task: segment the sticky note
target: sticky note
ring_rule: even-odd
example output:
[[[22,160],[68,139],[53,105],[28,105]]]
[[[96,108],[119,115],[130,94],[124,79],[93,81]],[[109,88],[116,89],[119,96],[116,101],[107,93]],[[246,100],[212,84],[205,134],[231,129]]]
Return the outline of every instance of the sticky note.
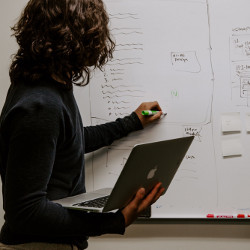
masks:
[[[250,132],[250,113],[247,113],[246,116],[246,131],[249,132]]]
[[[222,153],[223,157],[230,156],[238,156],[242,155],[243,148],[242,145],[241,140],[239,136],[223,136],[222,139]]]
[[[241,124],[240,113],[238,112],[231,112],[233,113],[228,113],[222,114],[221,119],[222,131],[223,133],[228,132],[237,132],[241,131]]]

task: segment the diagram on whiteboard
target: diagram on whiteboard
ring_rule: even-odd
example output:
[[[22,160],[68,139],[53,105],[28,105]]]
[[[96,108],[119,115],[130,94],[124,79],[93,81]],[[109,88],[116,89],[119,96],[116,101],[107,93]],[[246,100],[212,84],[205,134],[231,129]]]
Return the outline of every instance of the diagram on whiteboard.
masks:
[[[231,68],[232,75],[231,73],[232,87],[232,98],[234,103],[239,106],[250,106],[250,27],[238,27],[232,29],[232,35],[230,41],[230,49]]]
[[[212,189],[216,193],[215,173],[208,167],[213,164],[213,148],[211,140],[211,113],[213,93],[213,71],[211,59],[210,35],[207,2],[203,0],[197,1],[132,1],[110,1],[106,3],[110,18],[110,27],[116,46],[113,59],[108,62],[103,71],[95,71],[90,84],[91,120],[93,125],[113,120],[128,115],[138,107],[140,103],[147,101],[158,101],[163,110],[167,113],[167,117],[161,119],[158,123],[143,130],[133,133],[104,149],[93,157],[93,163],[94,189],[101,188],[105,185],[113,186],[128,157],[133,146],[139,143],[173,138],[191,135],[195,135],[195,140],[182,165],[168,194],[168,204],[163,201],[158,202],[153,211],[159,216],[166,213],[173,214],[177,207],[181,207],[174,194],[181,192],[180,186],[186,192],[185,196],[190,202],[190,214],[199,212],[192,207],[204,210],[204,206],[215,202],[212,197],[205,193],[208,198],[204,199],[204,192],[199,198],[200,190],[206,191],[207,179],[211,182]],[[153,19],[151,13],[157,13]],[[205,163],[201,164],[201,159],[205,159]]]

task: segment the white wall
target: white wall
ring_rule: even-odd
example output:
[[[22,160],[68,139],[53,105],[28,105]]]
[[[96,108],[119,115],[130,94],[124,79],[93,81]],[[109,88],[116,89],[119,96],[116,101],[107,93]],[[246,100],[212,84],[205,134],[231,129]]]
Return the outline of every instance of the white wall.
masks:
[[[241,225],[224,225],[192,224],[166,224],[162,223],[156,224],[144,224],[136,224],[127,229],[125,236],[111,236],[111,235],[93,238],[90,239],[89,244],[89,250],[95,250],[99,249],[106,250],[126,250],[140,249],[147,250],[155,249],[160,250],[166,249],[171,250],[208,250],[212,249],[217,250],[250,250],[250,226],[245,224]],[[9,84],[8,71],[8,67],[10,63],[10,55],[15,52],[17,47],[13,38],[10,38],[10,31],[9,27],[14,24],[14,19],[18,16],[22,8],[28,0],[1,0],[0,5],[0,26],[1,40],[0,75],[0,110],[2,107]],[[0,208],[0,226],[3,222],[3,210]],[[2,208],[2,201],[0,201],[0,205]]]

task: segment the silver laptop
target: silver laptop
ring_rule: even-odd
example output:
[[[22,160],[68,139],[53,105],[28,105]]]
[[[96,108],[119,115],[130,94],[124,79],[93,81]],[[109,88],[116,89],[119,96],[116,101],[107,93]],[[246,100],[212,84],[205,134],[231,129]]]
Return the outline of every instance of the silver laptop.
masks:
[[[120,175],[114,187],[112,188],[106,188],[94,191],[90,193],[86,193],[53,201],[69,209],[77,209],[96,212],[107,212],[125,207],[132,199],[140,187],[144,187],[147,193],[160,181],[167,192],[167,190],[185,155],[195,136],[186,137],[169,140],[155,142],[151,143],[141,144],[134,146]]]

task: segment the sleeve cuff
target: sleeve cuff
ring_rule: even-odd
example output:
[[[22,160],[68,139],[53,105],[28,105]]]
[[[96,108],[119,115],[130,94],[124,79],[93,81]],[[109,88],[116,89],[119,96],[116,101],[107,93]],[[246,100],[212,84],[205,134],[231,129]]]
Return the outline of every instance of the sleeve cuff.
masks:
[[[132,112],[130,116],[131,116],[131,119],[133,119],[136,127],[136,130],[140,130],[143,129],[142,123],[141,122],[139,118],[135,112]]]
[[[125,219],[121,211],[122,210],[118,210],[116,213],[119,219],[120,228],[119,233],[119,234],[124,235],[125,231]]]
[[[118,118],[116,121],[120,123],[122,127],[124,132],[123,131],[123,136],[124,136],[131,132],[143,129],[143,127],[139,118],[135,112],[133,112],[128,116],[123,117],[125,118]]]

